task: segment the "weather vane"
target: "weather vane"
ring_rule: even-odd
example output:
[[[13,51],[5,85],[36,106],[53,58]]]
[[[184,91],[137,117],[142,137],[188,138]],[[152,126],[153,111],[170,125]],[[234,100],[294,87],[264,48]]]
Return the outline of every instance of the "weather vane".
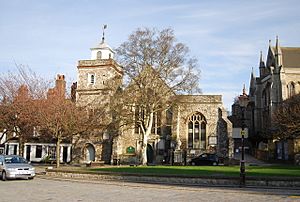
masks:
[[[107,27],[106,23],[104,26],[103,24],[102,32],[103,30],[102,43],[104,43],[104,38],[105,32],[104,31]]]

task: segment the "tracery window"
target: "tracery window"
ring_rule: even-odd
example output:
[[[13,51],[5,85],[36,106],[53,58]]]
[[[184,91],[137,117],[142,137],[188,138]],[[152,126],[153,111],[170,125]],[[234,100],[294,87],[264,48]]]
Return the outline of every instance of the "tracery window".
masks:
[[[288,98],[293,97],[291,96],[295,95],[295,84],[292,82],[287,85],[288,94]]]
[[[206,120],[204,116],[200,113],[196,113],[189,117],[188,122],[188,148],[193,149],[205,149],[206,147]]]

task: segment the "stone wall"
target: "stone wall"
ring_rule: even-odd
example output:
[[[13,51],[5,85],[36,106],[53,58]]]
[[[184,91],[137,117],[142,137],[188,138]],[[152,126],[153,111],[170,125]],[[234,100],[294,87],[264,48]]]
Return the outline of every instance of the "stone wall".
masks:
[[[220,146],[216,146],[219,153],[225,150],[227,151],[224,153],[228,153],[228,142],[229,144],[228,135],[232,135],[230,134],[232,127],[230,121],[226,118],[227,114],[224,109],[224,116],[222,113],[223,106],[222,105],[222,97],[219,95],[199,95],[195,96],[189,95],[185,95],[183,96],[178,96],[178,100],[177,107],[174,108],[173,115],[173,124],[172,136],[179,137],[181,142],[180,149],[187,149],[188,127],[188,118],[195,113],[199,112],[204,116],[207,122],[206,129],[206,151],[209,151],[209,147],[208,143],[209,139],[209,136],[217,136],[219,140]]]
[[[168,184],[187,185],[222,186],[233,186],[237,187],[240,185],[240,181],[239,177],[229,177],[213,176],[193,177],[169,175],[151,175],[133,174],[107,173],[94,173],[74,171],[66,172],[68,171],[52,170],[47,170],[46,176],[52,177],[67,178],[77,179],[94,180],[122,181],[131,182],[140,182],[157,183]],[[246,177],[246,186],[265,187],[276,187],[278,188],[287,187],[300,188],[300,178],[283,178],[275,177],[271,178],[263,177]]]

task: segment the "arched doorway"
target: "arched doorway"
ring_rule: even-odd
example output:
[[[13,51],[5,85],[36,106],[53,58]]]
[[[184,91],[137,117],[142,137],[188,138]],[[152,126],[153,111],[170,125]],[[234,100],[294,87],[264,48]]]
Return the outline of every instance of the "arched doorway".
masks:
[[[153,163],[153,160],[154,154],[152,146],[149,144],[147,144],[147,163]]]
[[[95,149],[93,145],[89,143],[88,143],[85,148],[86,160],[86,161],[90,162],[91,161],[95,161]]]

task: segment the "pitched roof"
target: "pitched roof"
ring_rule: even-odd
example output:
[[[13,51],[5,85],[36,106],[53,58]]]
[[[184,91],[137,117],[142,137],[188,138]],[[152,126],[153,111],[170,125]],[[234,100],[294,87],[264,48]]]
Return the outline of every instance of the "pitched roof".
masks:
[[[283,67],[288,68],[300,68],[300,47],[280,47],[282,52],[282,59]]]

